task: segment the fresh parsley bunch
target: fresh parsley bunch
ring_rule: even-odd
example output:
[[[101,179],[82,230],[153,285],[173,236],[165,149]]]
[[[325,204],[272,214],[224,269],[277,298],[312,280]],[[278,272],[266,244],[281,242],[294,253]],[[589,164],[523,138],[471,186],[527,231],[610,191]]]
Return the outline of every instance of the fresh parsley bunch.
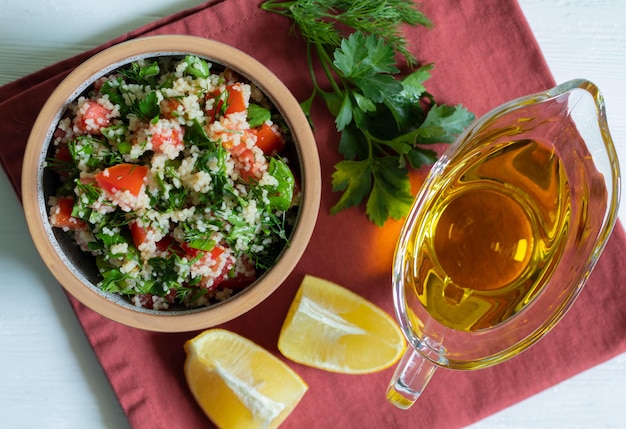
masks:
[[[404,57],[407,65],[413,69],[417,61],[409,51],[400,27],[404,24],[431,27],[431,23],[411,0],[297,0],[287,1],[267,0],[260,6],[265,10],[291,18],[308,43],[308,64],[314,88],[312,96],[301,104],[309,118],[313,101],[319,96],[323,99],[330,113],[334,116],[337,129],[341,134],[339,150],[345,159],[336,165],[332,178],[333,190],[342,194],[339,200],[330,210],[333,214],[366,201],[366,212],[370,220],[381,227],[388,218],[400,219],[408,213],[414,198],[410,190],[409,169],[431,164],[437,160],[437,153],[427,146],[436,143],[449,143],[473,121],[474,115],[461,106],[438,105],[423,83],[431,76],[432,64],[423,66],[400,79],[400,69],[396,66],[398,56]],[[314,54],[320,64],[328,82],[329,89],[324,89],[315,76]]]

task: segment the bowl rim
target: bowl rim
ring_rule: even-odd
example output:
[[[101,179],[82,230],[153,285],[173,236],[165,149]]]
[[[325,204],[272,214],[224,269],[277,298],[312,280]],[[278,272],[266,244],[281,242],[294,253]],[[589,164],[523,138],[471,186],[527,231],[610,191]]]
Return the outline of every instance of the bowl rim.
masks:
[[[311,127],[297,100],[285,85],[267,67],[251,56],[232,46],[214,40],[188,35],[158,35],[134,39],[111,46],[85,61],[68,74],[49,96],[37,117],[27,142],[22,167],[22,202],[29,232],[37,250],[50,271],[68,293],[86,306],[107,318],[131,327],[160,332],[180,332],[204,329],[229,321],[245,313],[263,301],[281,285],[297,264],[309,243],[315,226],[321,199],[321,170],[319,156]],[[300,162],[302,199],[296,223],[288,245],[275,265],[250,287],[224,302],[195,311],[171,312],[145,312],[120,305],[78,279],[57,252],[49,239],[40,239],[49,237],[48,215],[41,184],[43,166],[51,132],[63,111],[96,79],[137,58],[193,54],[214,63],[231,68],[255,85],[271,100],[290,128]]]

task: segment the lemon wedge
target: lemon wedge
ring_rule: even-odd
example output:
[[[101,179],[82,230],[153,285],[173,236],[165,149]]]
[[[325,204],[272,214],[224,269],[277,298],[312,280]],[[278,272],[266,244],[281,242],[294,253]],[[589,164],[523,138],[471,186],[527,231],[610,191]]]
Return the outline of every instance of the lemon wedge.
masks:
[[[306,275],[291,305],[279,335],[278,348],[284,356],[298,363],[332,372],[355,374],[371,373],[390,367],[399,360],[405,348],[405,341],[402,333],[395,321],[382,309],[346,288],[314,276]]]
[[[207,416],[220,428],[277,428],[294,409],[308,389],[307,384],[288,366],[278,358],[253,342],[233,332],[221,329],[210,329],[187,341],[184,346],[187,355],[184,367],[186,380],[194,397]]]

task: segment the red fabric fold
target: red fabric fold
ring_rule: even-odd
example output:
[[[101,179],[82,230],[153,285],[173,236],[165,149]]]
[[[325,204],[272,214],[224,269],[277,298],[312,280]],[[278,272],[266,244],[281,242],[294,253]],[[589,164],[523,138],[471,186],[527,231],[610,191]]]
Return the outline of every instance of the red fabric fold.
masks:
[[[462,427],[485,417],[614,356],[626,351],[626,264],[623,257],[626,240],[623,229],[618,225],[597,267],[573,309],[547,337],[524,354],[493,368],[471,372],[439,371],[418,403],[408,411],[398,410],[385,401],[385,389],[393,369],[369,375],[354,376],[334,374],[299,365],[282,358],[276,346],[280,328],[297,287],[305,274],[317,275],[346,286],[392,313],[391,258],[400,223],[391,222],[381,229],[370,223],[361,209],[352,209],[330,217],[329,209],[339,197],[331,191],[330,178],[334,164],[341,159],[337,151],[338,137],[331,118],[320,104],[314,114],[316,138],[322,161],[323,186],[322,205],[313,238],[300,263],[280,288],[261,305],[223,327],[242,334],[283,359],[309,384],[310,390],[282,427],[289,428],[366,427]],[[426,88],[442,103],[463,104],[478,115],[510,99],[554,86],[554,81],[516,1],[486,0],[463,1],[442,0],[424,3],[423,10],[435,22],[435,29],[407,28],[412,50],[422,62],[434,62],[435,68]],[[0,123],[4,134],[0,144],[0,161],[16,191],[20,196],[21,159],[31,127],[42,104],[58,82],[76,65],[104,47],[142,35],[177,33],[201,36],[232,44],[256,58],[277,74],[300,100],[308,96],[312,88],[306,71],[305,44],[292,33],[288,19],[262,11],[248,0],[212,1],[139,29],[88,52],[59,63],[0,88]],[[134,429],[211,427],[188,390],[183,376],[183,343],[197,333],[170,334],[152,333],[127,327],[105,319],[69,297],[71,303]]]

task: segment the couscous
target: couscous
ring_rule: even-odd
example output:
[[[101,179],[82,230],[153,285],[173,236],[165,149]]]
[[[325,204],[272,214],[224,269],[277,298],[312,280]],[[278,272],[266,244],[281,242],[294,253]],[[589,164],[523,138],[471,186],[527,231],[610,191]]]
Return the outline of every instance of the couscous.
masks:
[[[94,256],[101,278],[99,285],[104,291],[123,294],[136,306],[157,310],[208,306],[226,299],[247,286],[274,264],[279,254],[286,245],[299,201],[298,181],[284,151],[290,145],[288,130],[260,90],[228,69],[213,71],[213,65],[196,55],[142,59],[127,65],[99,79],[66,110],[55,131],[48,166],[59,175],[61,185],[48,202],[50,224],[72,235],[80,249]]]

